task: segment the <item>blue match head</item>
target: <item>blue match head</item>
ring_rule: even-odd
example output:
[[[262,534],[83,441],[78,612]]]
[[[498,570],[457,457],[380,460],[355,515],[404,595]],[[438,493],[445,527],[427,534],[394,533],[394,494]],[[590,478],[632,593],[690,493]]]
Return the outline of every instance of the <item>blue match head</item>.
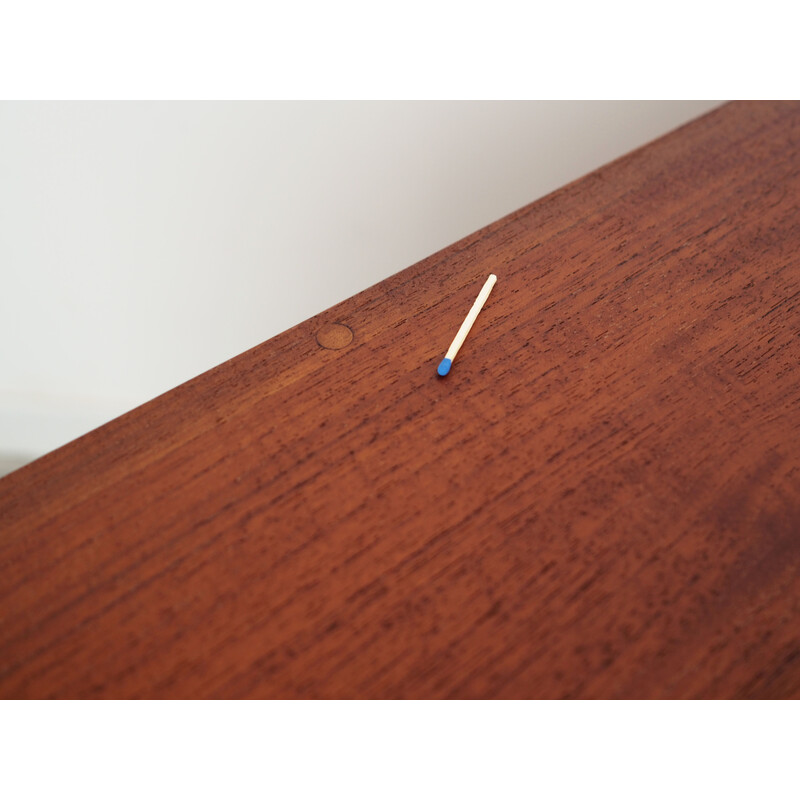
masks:
[[[449,372],[452,364],[452,360],[448,358],[444,358],[439,365],[437,371],[439,376],[446,376]]]

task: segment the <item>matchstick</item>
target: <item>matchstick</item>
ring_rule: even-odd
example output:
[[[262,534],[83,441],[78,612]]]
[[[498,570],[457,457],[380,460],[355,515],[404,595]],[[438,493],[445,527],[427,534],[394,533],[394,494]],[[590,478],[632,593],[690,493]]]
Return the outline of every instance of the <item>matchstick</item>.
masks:
[[[490,274],[473,305],[459,329],[444,358],[439,365],[437,371],[439,376],[446,376],[450,370],[452,363],[468,334],[487,299],[497,279],[496,275]]]

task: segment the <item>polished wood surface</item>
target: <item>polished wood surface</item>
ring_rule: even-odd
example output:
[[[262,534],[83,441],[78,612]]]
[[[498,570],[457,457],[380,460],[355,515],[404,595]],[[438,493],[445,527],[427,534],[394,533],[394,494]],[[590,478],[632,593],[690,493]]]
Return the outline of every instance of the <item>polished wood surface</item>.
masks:
[[[0,695],[7,697],[242,697],[537,698],[798,697],[800,685],[800,104],[740,103],[727,105],[483,230],[0,480]],[[436,366],[490,272],[499,280],[447,379],[436,378]]]

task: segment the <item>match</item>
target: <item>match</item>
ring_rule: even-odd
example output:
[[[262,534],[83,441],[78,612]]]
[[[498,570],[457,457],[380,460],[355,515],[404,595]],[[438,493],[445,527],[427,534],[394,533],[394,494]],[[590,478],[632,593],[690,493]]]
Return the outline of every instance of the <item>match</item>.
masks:
[[[446,354],[437,369],[438,375],[443,377],[449,373],[452,363],[466,338],[497,280],[497,275],[490,274],[473,305],[459,329]]]

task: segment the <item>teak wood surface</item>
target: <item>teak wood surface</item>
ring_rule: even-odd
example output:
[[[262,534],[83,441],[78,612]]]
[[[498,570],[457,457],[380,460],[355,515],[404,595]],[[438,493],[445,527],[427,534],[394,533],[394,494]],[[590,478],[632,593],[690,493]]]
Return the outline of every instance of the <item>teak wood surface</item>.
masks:
[[[800,104],[738,103],[727,105],[548,196],[0,480],[0,694],[4,697],[577,698],[799,697],[800,677]],[[499,280],[447,379],[438,379],[435,367],[490,272]]]

